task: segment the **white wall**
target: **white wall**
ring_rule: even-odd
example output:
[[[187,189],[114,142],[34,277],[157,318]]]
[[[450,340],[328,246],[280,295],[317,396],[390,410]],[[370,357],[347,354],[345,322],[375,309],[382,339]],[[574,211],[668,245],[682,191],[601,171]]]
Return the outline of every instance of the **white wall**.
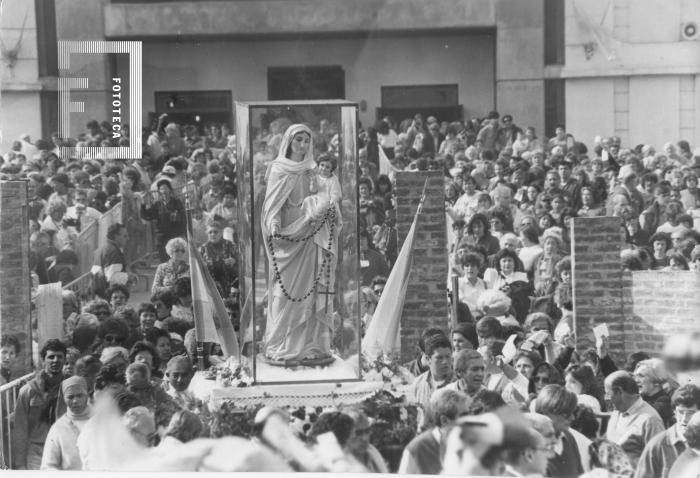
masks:
[[[0,106],[0,124],[2,128],[2,142],[0,145],[0,153],[5,153],[10,150],[13,141],[19,139],[20,135],[29,134],[33,142],[41,138],[41,119],[39,95],[37,92],[3,91]]]
[[[154,92],[166,90],[231,90],[234,101],[267,100],[267,67],[342,65],[346,75],[346,99],[359,102],[366,99],[367,110],[359,113],[362,124],[372,124],[375,119],[375,108],[381,105],[381,85],[459,84],[459,102],[465,106],[465,118],[484,114],[494,107],[495,95],[494,40],[488,35],[445,35],[439,36],[391,37],[363,39],[329,39],[269,41],[230,41],[180,44],[168,43],[143,43],[143,111],[145,120],[147,113],[154,110]]]

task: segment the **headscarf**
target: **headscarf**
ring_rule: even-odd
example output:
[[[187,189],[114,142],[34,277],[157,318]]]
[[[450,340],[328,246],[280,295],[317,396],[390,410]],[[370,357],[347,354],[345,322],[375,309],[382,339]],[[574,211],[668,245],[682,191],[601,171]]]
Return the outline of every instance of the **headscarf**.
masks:
[[[104,348],[100,357],[100,362],[106,365],[114,359],[120,356],[127,362],[129,362],[129,353],[127,349],[123,347],[118,347],[108,347]]]
[[[316,165],[313,158],[314,147],[313,146],[313,135],[309,127],[303,124],[293,124],[287,128],[282,139],[277,156],[272,165],[279,167],[285,174],[297,174],[308,169],[313,169]],[[287,150],[291,144],[295,135],[299,133],[305,133],[309,135],[310,139],[309,147],[305,155],[304,160],[300,162],[296,162],[286,157]],[[268,168],[268,177],[270,170]]]
[[[71,376],[63,381],[61,384],[63,397],[67,397],[69,393],[80,392],[80,391],[84,392],[87,397],[88,393],[88,387],[87,383],[83,377],[75,376]],[[71,420],[84,421],[90,418],[91,412],[89,405],[80,413],[78,415],[71,411],[70,407],[66,407],[66,414]]]

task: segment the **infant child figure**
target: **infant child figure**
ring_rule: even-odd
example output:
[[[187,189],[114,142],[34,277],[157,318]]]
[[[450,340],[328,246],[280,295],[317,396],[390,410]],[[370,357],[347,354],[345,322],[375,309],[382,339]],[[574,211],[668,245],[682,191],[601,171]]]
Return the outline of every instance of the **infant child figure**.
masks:
[[[305,199],[302,206],[308,220],[316,221],[322,220],[331,205],[335,208],[336,223],[339,227],[342,223],[340,205],[342,198],[342,193],[339,180],[333,172],[335,168],[335,161],[329,154],[325,153],[319,156],[318,163],[318,173],[313,179],[310,186],[311,191],[315,193]]]

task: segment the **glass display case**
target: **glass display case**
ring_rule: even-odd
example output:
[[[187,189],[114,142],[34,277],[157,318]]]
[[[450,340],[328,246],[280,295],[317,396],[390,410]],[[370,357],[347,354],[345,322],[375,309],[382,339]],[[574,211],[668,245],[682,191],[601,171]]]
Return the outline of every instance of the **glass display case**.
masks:
[[[358,173],[357,104],[343,101],[303,101],[299,102],[270,102],[236,103],[237,179],[239,210],[241,325],[243,352],[252,365],[255,384],[302,382],[350,381],[361,379],[360,357],[361,319],[357,181]]]

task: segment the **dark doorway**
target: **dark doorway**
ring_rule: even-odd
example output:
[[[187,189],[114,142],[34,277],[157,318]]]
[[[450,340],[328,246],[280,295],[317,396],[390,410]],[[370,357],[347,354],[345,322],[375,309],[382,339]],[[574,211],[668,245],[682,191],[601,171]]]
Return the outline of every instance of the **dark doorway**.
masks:
[[[341,66],[316,66],[312,67],[268,67],[268,99],[272,101],[293,100],[345,99],[345,73]]]

